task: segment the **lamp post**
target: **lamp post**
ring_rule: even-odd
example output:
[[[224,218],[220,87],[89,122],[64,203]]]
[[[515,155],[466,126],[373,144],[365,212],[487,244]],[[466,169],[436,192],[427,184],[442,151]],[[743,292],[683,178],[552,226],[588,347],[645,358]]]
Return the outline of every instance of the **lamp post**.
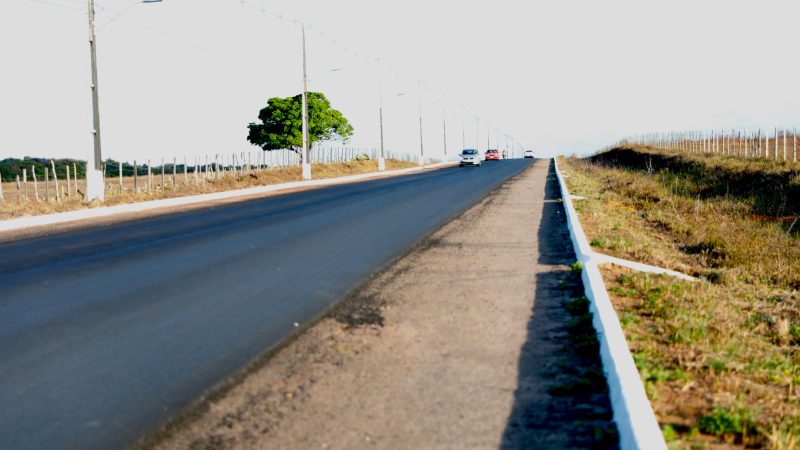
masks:
[[[379,57],[377,60],[378,69],[379,87],[379,120],[380,142],[380,155],[378,161],[378,171],[385,171],[385,163],[384,140],[383,120],[382,95],[382,73],[380,59]]]
[[[446,118],[446,106],[443,102],[442,106],[443,108],[443,123],[442,121],[443,129],[443,163],[447,163],[447,151]]]
[[[93,164],[87,163],[86,173],[87,189],[87,199],[104,201],[104,188],[102,166],[99,101],[96,49],[95,16],[95,7],[94,0],[88,0],[89,44],[90,48],[91,70],[91,77],[92,81],[91,85],[93,114]],[[163,0],[142,0],[135,3],[157,3]],[[111,20],[118,18],[123,13],[120,13]]]
[[[308,122],[307,99],[307,75],[306,54],[305,39],[304,24],[301,23],[302,66],[302,76],[303,86],[301,112],[302,116],[302,177],[305,181],[311,179],[311,166],[309,160],[308,137]]]
[[[465,147],[466,149],[465,132],[465,119],[462,112],[462,151]]]
[[[420,158],[419,165],[424,167],[424,150],[423,141],[422,118],[422,97],[421,80],[418,80],[419,116],[419,123],[420,145]]]
[[[476,117],[476,148],[475,146],[476,151],[479,151],[479,118]]]

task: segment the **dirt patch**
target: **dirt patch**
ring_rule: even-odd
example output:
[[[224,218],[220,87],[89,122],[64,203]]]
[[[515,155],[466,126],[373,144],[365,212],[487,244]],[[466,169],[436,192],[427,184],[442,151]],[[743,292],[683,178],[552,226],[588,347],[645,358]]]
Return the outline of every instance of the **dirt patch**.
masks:
[[[593,334],[586,335],[586,313],[575,298],[581,291],[578,276],[568,267],[574,260],[559,203],[553,201],[555,183],[549,161],[541,161],[496,190],[373,279],[314,326],[280,351],[221,398],[216,398],[198,418],[162,435],[156,449],[291,448],[615,448],[616,432],[611,421],[611,412]]]

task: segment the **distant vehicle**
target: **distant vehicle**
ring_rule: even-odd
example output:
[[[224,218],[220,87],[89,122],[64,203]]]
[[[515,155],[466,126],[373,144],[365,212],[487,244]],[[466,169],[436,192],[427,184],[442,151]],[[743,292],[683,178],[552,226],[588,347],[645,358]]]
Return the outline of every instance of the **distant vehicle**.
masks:
[[[534,158],[534,153],[532,149],[526,149],[524,152],[524,158]]]
[[[501,160],[500,153],[497,149],[488,149],[485,154],[485,158],[487,161],[492,160]]]
[[[477,149],[464,149],[459,156],[459,166],[462,167],[469,165],[477,167],[481,167],[481,156]]]

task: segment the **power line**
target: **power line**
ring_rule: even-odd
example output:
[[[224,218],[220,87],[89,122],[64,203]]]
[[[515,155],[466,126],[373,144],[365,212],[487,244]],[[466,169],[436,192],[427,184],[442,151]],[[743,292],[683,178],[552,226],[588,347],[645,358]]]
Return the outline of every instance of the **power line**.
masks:
[[[81,8],[79,7],[66,5],[64,4],[56,3],[46,0],[24,0],[26,1],[45,5],[58,7],[66,9],[81,11],[85,11],[85,8]]]

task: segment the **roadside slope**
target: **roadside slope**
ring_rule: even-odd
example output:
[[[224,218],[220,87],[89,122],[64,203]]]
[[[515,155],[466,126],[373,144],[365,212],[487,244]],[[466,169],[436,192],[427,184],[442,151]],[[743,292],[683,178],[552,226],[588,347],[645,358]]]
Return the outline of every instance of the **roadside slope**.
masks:
[[[213,402],[199,418],[167,436],[157,448],[488,448],[614,448],[616,440],[594,337],[581,335],[583,322],[564,307],[581,291],[579,278],[568,269],[574,258],[566,231],[550,161],[543,160],[492,192],[488,197],[432,235],[408,255],[385,270],[340,306],[330,318],[322,321],[284,349],[225,396]]]

